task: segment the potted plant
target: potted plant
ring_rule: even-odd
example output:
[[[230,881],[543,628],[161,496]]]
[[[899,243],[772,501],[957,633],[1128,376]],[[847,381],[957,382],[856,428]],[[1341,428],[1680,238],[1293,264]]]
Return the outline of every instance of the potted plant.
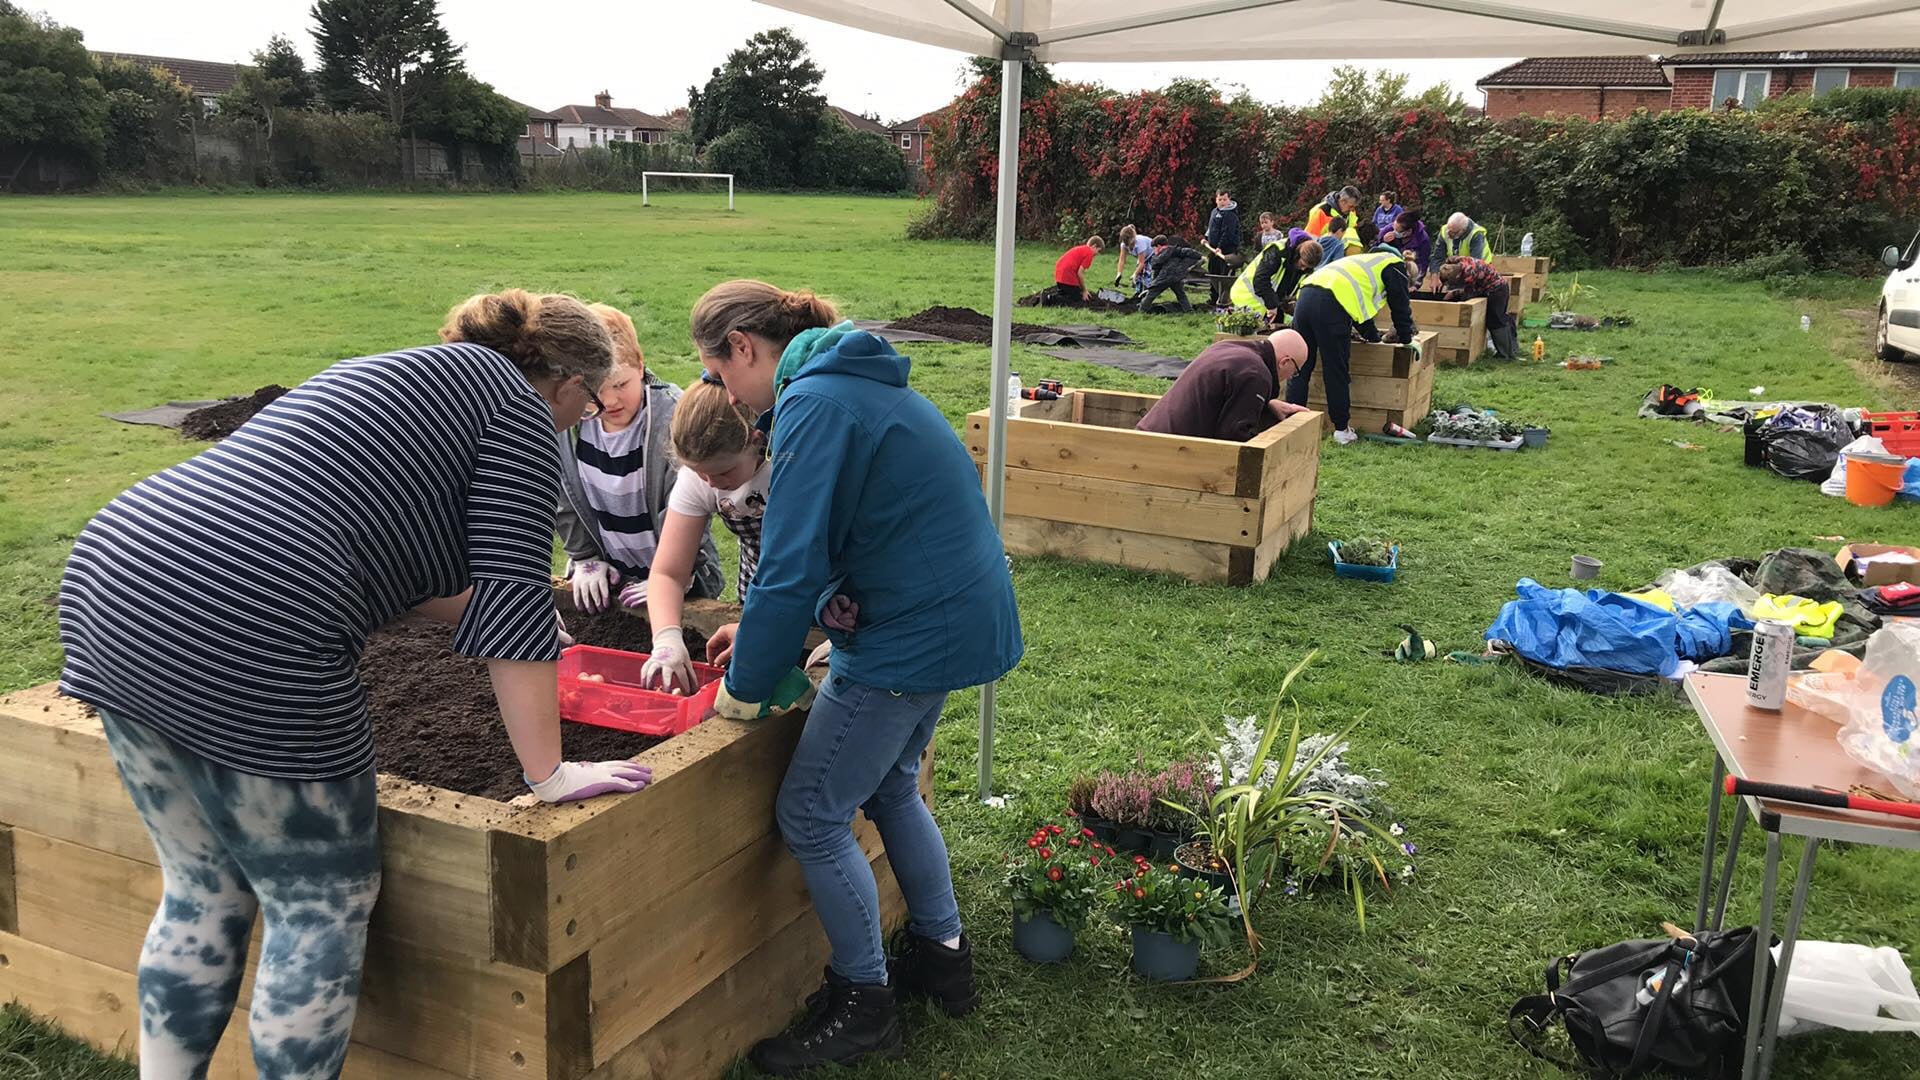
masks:
[[[1234,308],[1220,314],[1216,319],[1217,334],[1215,339],[1231,337],[1246,337],[1258,335],[1268,330],[1264,313],[1247,308]]]
[[[1522,426],[1489,410],[1480,410],[1464,404],[1451,410],[1434,410],[1427,419],[1431,432],[1427,437],[1429,443],[1468,447],[1484,447],[1502,450],[1516,450],[1522,445]]]
[[[1111,871],[1099,869],[1109,858],[1121,865],[1112,848],[1098,842],[1090,828],[1072,821],[1066,824],[1050,823],[1040,825],[1011,858],[1005,881],[1013,910],[1013,938],[1016,949],[1029,960],[1040,963],[1058,963],[1072,953],[1075,933],[1084,926]]]
[[[1333,559],[1336,576],[1344,578],[1390,583],[1396,579],[1399,546],[1393,542],[1366,537],[1359,537],[1345,541],[1331,541],[1328,546]]]
[[[1156,777],[1152,784],[1154,799],[1149,815],[1151,857],[1158,863],[1173,859],[1176,850],[1193,836],[1193,818],[1182,806],[1205,805],[1218,785],[1204,761],[1191,760],[1174,763]]]
[[[1133,946],[1132,967],[1140,976],[1159,981],[1182,981],[1194,976],[1203,944],[1224,944],[1227,939],[1227,913],[1224,892],[1215,886],[1179,876],[1175,867],[1157,865],[1143,856],[1136,856],[1131,874],[1113,884],[1114,918],[1130,931]]]
[[[1096,782],[1092,775],[1081,773],[1071,777],[1066,790],[1066,802],[1068,814],[1078,819],[1083,827],[1094,827],[1097,816],[1093,809],[1092,800]]]
[[[1214,852],[1210,839],[1196,838],[1180,845],[1175,851],[1175,861],[1183,875],[1201,880],[1218,887],[1228,893],[1233,893],[1233,880],[1226,860]],[[1237,898],[1229,895],[1229,914],[1235,910]]]
[[[1118,774],[1106,772],[1097,779],[1092,805],[1096,813],[1112,823],[1114,831],[1112,845],[1124,851],[1144,851],[1148,846],[1150,811],[1154,798],[1147,776],[1137,772]]]
[[[1350,743],[1329,735],[1315,734],[1300,741],[1298,759],[1318,762],[1301,779],[1301,790],[1331,794],[1345,801],[1345,809],[1328,807],[1321,815],[1327,828],[1302,830],[1280,839],[1279,856],[1288,868],[1282,891],[1285,895],[1310,893],[1318,883],[1337,878],[1354,901],[1357,920],[1364,926],[1367,890],[1376,882],[1384,889],[1391,889],[1394,877],[1404,883],[1415,877],[1414,859],[1418,851],[1403,823],[1394,819],[1384,800],[1385,781],[1349,766],[1343,761]],[[1393,863],[1399,863],[1397,874],[1388,870]]]
[[[1546,445],[1551,432],[1549,428],[1544,425],[1528,421],[1520,424],[1520,432],[1523,444],[1526,448],[1541,448]]]

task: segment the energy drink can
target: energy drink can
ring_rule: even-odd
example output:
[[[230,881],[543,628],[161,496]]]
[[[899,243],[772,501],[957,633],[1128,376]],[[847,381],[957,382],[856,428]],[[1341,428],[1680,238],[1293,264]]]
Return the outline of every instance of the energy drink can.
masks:
[[[1751,707],[1771,711],[1780,711],[1784,705],[1792,650],[1796,639],[1793,627],[1784,621],[1763,619],[1758,621],[1753,632],[1753,645],[1749,663],[1747,697]]]

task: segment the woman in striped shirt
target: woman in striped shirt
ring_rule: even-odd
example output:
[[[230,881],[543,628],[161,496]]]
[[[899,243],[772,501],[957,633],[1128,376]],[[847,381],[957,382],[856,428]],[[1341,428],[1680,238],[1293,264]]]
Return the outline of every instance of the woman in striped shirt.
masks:
[[[141,1062],[145,1076],[203,1076],[237,997],[255,911],[265,924],[249,1027],[261,1078],[338,1076],[352,1026],[368,920],[380,884],[373,738],[356,662],[370,632],[412,609],[455,624],[454,650],[486,659],[508,735],[536,795],[551,802],[640,789],[651,775],[633,762],[561,762],[555,666],[559,645],[549,580],[557,459],[552,436],[591,410],[610,365],[610,342],[598,319],[576,300],[515,291],[473,297],[450,312],[439,345],[339,362],[279,399],[222,443],[131,488],[98,513],[76,540],[60,591],[65,693],[96,706],[122,778],[157,847],[165,894],[140,956]]]

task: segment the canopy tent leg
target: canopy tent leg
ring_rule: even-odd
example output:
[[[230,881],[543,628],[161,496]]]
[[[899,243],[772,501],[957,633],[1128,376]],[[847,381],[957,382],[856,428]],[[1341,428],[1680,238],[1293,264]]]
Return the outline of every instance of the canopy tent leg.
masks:
[[[1002,64],[1002,74],[993,320],[992,325],[992,374],[989,388],[990,416],[987,470],[987,504],[996,532],[1001,530],[1004,510],[1004,474],[1008,410],[1007,387],[1010,369],[1021,94],[1024,63],[1018,59],[1005,59]],[[979,731],[979,798],[986,801],[992,794],[992,763],[997,684],[989,682],[981,688]]]

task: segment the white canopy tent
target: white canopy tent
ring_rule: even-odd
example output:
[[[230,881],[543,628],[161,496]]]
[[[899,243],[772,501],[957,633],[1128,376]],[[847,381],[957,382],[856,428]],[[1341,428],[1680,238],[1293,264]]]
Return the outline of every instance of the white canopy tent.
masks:
[[[1356,58],[1446,58],[1869,48],[1920,41],[1920,0],[1870,0],[1825,5],[1788,0],[1619,0],[1605,5],[1567,0],[990,0],[759,0],[771,6],[881,34],[1002,60],[995,279],[987,500],[996,527],[1002,521],[1007,399],[1012,315],[1014,238],[1022,64],[1026,62],[1125,62]],[[995,693],[983,686],[980,714],[979,795],[990,796]]]

